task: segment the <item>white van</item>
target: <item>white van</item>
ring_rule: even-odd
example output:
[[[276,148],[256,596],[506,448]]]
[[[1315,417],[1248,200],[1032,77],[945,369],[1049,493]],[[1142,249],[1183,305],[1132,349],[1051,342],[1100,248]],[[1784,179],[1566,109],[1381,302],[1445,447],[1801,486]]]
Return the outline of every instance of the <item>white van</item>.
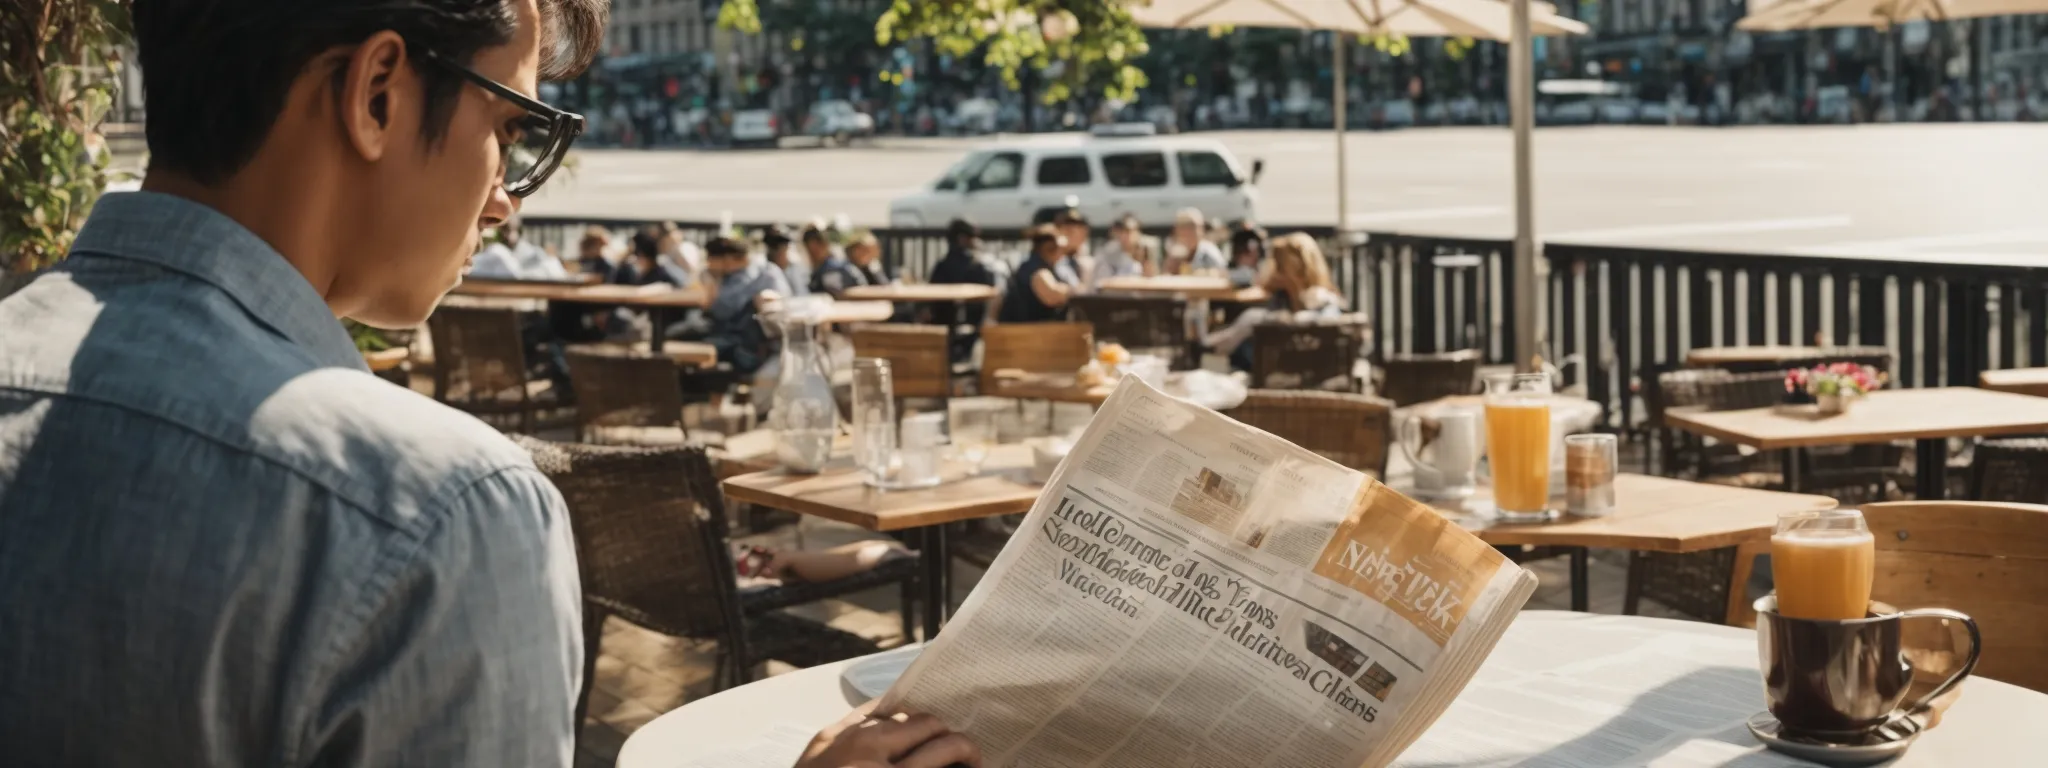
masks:
[[[1178,209],[1193,207],[1212,219],[1231,220],[1256,217],[1256,181],[1263,164],[1255,160],[1247,171],[1220,141],[1178,136],[1067,134],[1014,140],[974,151],[926,188],[891,201],[891,227],[941,227],[956,216],[966,218],[985,228],[1003,229],[1028,227],[1041,213],[1065,208],[1071,197],[1095,225],[1102,226],[1129,212],[1149,228],[1170,226]]]

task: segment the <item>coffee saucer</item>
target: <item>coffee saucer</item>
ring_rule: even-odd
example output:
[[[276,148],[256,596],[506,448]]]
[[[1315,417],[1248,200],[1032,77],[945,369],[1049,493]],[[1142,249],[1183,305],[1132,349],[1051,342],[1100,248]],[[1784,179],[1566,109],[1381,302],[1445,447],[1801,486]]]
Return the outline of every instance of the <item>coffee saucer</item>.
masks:
[[[1786,733],[1781,722],[1768,712],[1759,712],[1746,722],[1749,731],[1768,748],[1794,757],[1829,766],[1866,766],[1886,761],[1903,754],[1918,736],[1923,727],[1922,722],[1912,716],[1900,714],[1865,736],[1848,743],[1833,742],[1802,735]]]

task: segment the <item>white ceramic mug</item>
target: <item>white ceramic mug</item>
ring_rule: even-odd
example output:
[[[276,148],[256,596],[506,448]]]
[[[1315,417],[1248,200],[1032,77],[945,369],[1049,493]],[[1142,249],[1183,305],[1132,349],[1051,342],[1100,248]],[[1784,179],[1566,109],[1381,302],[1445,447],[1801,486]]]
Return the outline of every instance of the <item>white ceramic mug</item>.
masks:
[[[1475,491],[1477,467],[1482,454],[1484,441],[1479,410],[1446,408],[1424,415],[1410,415],[1400,421],[1396,430],[1396,443],[1413,468],[1414,483],[1417,494],[1426,498],[1451,499],[1468,497]],[[1424,439],[1424,424],[1436,426],[1436,434]]]

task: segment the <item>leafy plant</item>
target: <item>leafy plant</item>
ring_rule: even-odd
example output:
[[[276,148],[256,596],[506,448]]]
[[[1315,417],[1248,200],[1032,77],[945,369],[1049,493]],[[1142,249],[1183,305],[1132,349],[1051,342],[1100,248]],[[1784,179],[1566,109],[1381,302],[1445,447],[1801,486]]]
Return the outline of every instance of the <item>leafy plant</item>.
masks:
[[[1127,100],[1148,83],[1145,73],[1134,62],[1148,51],[1148,42],[1124,3],[1114,0],[894,0],[875,22],[874,33],[877,45],[898,44],[918,39],[929,40],[938,52],[960,59],[979,52],[984,65],[996,70],[1011,89],[1021,88],[1021,74],[1028,70],[1041,72],[1045,77],[1039,96],[1047,104],[1064,101],[1080,90],[1099,88],[1104,97]],[[762,23],[758,0],[727,0],[719,11],[721,26],[758,34]]]
[[[381,330],[360,323],[353,320],[343,319],[341,321],[358,350],[365,353],[382,351],[393,346]]]
[[[0,15],[0,274],[28,272],[61,259],[104,186],[110,154],[96,129],[111,103],[121,64],[117,45],[130,37],[128,0],[10,0],[14,8]]]

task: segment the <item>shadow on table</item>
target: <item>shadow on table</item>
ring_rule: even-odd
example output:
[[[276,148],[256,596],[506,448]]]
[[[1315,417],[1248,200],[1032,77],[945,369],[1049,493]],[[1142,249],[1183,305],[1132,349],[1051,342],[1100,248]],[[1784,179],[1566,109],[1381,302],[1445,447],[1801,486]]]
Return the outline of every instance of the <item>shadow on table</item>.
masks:
[[[1646,765],[1689,740],[1719,741],[1744,749],[1761,746],[1743,725],[1748,716],[1764,709],[1763,691],[1757,670],[1745,667],[1715,666],[1702,668],[1638,694],[1623,711],[1589,731],[1539,753],[1487,763],[1525,768],[1596,768]],[[1800,763],[1774,754],[1748,753],[1722,763],[1723,768],[1779,768]],[[1396,763],[1404,768],[1453,768],[1467,763]],[[1684,733],[1702,734],[1688,739],[1671,738]]]

